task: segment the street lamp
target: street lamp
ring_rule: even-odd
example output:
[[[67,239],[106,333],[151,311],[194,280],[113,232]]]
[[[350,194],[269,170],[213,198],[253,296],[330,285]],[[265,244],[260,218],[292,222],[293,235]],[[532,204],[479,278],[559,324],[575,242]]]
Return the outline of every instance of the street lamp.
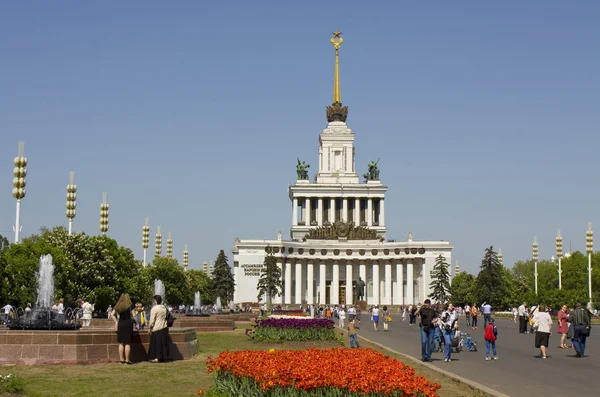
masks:
[[[143,227],[142,248],[143,246],[143,266],[145,267],[147,264],[147,249],[149,245],[149,234],[150,230],[149,225],[149,217],[145,217],[145,224]]]
[[[66,196],[67,201],[66,202],[66,216],[68,219],[68,235],[70,236],[72,233],[72,227],[73,219],[76,215],[76,197],[77,187],[74,182],[75,171],[70,171],[69,181],[70,181],[66,188],[67,193]]]
[[[14,176],[13,183],[12,196],[17,199],[16,206],[16,218],[14,230],[15,234],[15,243],[19,243],[19,237],[21,229],[20,222],[20,218],[21,200],[26,196],[26,192],[25,188],[26,184],[26,176],[27,172],[26,168],[27,164],[27,159],[24,155],[24,141],[20,141],[18,144],[18,156],[14,160],[15,167],[13,171]]]
[[[109,208],[109,204],[107,202],[107,193],[103,191],[103,200],[100,206],[100,230],[103,235],[105,235],[109,228],[108,225]]]
[[[534,287],[536,295],[538,294],[538,248],[537,237],[534,236],[534,241],[532,247],[533,256],[534,264],[534,274],[535,282]]]
[[[160,226],[161,225],[157,226],[157,231],[155,239],[155,258],[157,258],[161,256],[162,252],[162,235],[160,232]]]
[[[559,286],[559,290],[562,289],[562,271],[561,262],[563,255],[563,243],[560,231],[560,229],[557,229],[556,246],[556,255],[558,258],[558,274]]]
[[[589,304],[591,308],[592,302],[592,263],[593,243],[593,239],[592,222],[588,222],[588,230],[586,233],[586,251],[588,255],[588,280],[589,300]]]
[[[172,258],[173,250],[173,241],[171,237],[171,232],[169,232],[168,235],[166,251],[166,255],[168,258]]]
[[[183,264],[184,270],[187,270],[189,257],[188,246],[186,245],[188,244],[184,245],[183,258]]]

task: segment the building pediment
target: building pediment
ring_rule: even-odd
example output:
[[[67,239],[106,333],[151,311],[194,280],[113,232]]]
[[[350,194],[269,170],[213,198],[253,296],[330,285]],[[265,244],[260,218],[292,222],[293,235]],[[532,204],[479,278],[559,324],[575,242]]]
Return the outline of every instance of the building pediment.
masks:
[[[342,241],[355,240],[377,240],[384,241],[384,237],[377,234],[377,231],[364,226],[355,226],[354,221],[345,222],[341,221],[337,221],[330,225],[320,226],[310,230],[303,239],[305,241],[309,239],[314,240],[338,240]]]

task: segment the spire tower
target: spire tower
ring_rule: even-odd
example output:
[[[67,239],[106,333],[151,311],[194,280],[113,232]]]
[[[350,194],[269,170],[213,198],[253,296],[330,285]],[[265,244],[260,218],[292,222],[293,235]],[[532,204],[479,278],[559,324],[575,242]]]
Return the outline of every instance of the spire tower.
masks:
[[[348,110],[348,106],[342,106],[341,97],[339,63],[339,49],[344,40],[341,36],[342,33],[337,30],[331,34],[333,34],[333,36],[330,40],[334,47],[335,51],[334,83],[333,92],[333,100],[332,105],[327,107],[326,114],[328,122],[338,121],[345,122],[347,118]]]

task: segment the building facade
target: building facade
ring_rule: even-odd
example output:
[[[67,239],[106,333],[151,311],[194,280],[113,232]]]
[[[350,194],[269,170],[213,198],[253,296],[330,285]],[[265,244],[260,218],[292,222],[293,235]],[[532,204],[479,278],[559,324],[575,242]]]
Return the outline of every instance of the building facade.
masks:
[[[451,244],[446,241],[414,241],[410,232],[406,241],[386,240],[385,199],[387,187],[380,182],[377,162],[370,162],[362,184],[355,168],[355,135],[346,123],[348,108],[342,105],[339,80],[339,49],[343,40],[337,30],[331,40],[335,50],[334,98],[326,113],[328,124],[319,137],[319,167],[315,182],[308,180],[307,164],[298,160],[296,183],[288,188],[292,207],[290,240],[283,240],[281,233],[273,240],[236,240],[233,251],[235,288],[234,303],[257,302],[257,285],[266,254],[274,254],[283,276],[283,295],[273,298],[273,303],[289,305],[312,304],[353,304],[357,298],[357,284],[365,283],[364,296],[367,304],[403,305],[423,302],[429,294],[430,275],[437,257],[442,255],[447,263],[451,263]]]

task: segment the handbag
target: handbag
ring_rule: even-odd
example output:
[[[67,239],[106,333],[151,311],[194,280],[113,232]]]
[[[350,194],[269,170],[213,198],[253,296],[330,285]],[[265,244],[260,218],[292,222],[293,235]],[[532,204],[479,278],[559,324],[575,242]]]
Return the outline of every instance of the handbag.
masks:
[[[388,315],[387,317],[387,321],[390,322],[392,322],[392,318],[391,315]]]
[[[591,325],[589,324],[585,324],[587,325],[584,325],[582,330],[581,333],[582,336],[586,336],[586,337],[590,336],[591,329]]]

